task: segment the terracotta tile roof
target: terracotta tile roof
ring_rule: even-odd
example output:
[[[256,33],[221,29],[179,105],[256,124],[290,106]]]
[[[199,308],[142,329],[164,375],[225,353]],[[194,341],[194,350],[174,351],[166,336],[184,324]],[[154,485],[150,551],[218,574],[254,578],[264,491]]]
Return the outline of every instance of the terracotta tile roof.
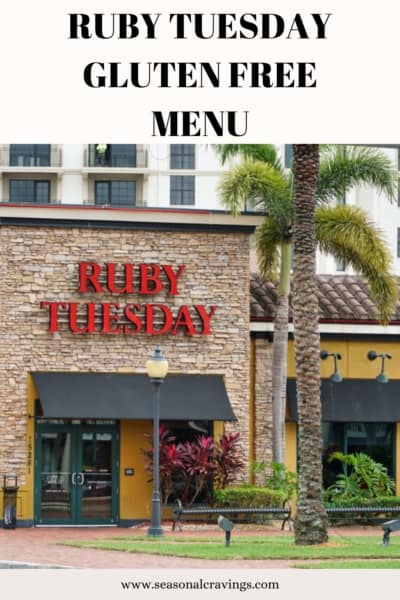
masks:
[[[320,321],[340,322],[344,321],[353,322],[378,322],[376,309],[370,295],[368,286],[360,276],[342,274],[344,275],[317,275]],[[252,273],[250,285],[251,297],[251,317],[252,321],[263,320],[273,320],[277,296],[276,289],[276,283],[265,281],[256,273]],[[398,300],[395,312],[390,322],[400,322],[400,300]],[[290,320],[292,317],[292,312],[290,307]],[[399,298],[400,296],[400,279],[399,281]]]

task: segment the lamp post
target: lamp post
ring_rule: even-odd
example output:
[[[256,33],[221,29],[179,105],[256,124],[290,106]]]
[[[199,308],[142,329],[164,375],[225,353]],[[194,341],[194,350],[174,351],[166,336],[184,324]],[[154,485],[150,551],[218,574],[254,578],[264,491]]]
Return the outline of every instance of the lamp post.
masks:
[[[161,503],[159,487],[159,405],[160,387],[166,377],[168,370],[168,362],[158,346],[151,357],[150,356],[146,364],[146,371],[149,378],[154,387],[153,435],[153,487],[151,517],[151,523],[148,531],[148,535],[155,536],[162,536],[164,532],[161,523]]]

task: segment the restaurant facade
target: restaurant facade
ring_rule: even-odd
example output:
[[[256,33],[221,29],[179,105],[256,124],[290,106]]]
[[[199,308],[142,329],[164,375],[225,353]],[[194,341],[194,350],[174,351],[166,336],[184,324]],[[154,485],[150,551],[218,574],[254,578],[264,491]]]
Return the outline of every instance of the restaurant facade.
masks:
[[[150,516],[151,486],[142,451],[150,446],[148,435],[152,431],[153,390],[144,369],[149,356],[158,345],[169,362],[169,373],[161,389],[160,419],[181,436],[202,430],[217,438],[224,431],[240,431],[243,454],[248,472],[250,357],[249,320],[249,237],[257,223],[257,217],[233,217],[206,211],[105,210],[79,207],[1,207],[1,318],[0,429],[0,473],[18,475],[17,519],[20,526],[55,524],[131,524]]]
[[[253,462],[272,459],[271,358],[272,354],[274,286],[250,272],[250,237],[260,218],[251,214],[237,217],[206,211],[132,209],[126,210],[60,206],[37,207],[4,205],[0,210],[1,283],[0,356],[0,475],[18,477],[17,526],[64,525],[114,525],[127,526],[150,518],[152,486],[143,451],[150,447],[153,412],[153,388],[145,372],[146,361],[158,345],[169,362],[169,372],[160,389],[160,419],[182,441],[201,432],[218,439],[223,432],[239,431],[244,469],[237,482],[253,482]],[[387,329],[378,324],[365,287],[352,278],[323,278],[319,279],[321,346],[330,356],[322,365],[322,418],[325,476],[330,476],[325,457],[332,448],[348,451],[366,451],[385,463],[400,489],[400,413],[398,367],[399,308]],[[286,462],[289,469],[296,471],[297,416],[293,343],[289,340],[286,440]],[[393,356],[386,361],[387,384],[376,381],[380,364],[367,359],[369,351]],[[334,353],[340,354],[341,383],[331,381]],[[1,495],[0,514],[5,514]]]

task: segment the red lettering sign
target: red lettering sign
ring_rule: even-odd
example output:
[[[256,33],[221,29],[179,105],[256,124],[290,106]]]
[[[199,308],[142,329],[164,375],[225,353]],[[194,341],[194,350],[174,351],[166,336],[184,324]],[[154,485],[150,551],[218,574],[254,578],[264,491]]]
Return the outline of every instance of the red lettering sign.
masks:
[[[66,326],[74,334],[99,333],[115,335],[121,334],[132,335],[143,333],[150,335],[158,335],[167,334],[176,335],[180,332],[190,336],[211,334],[211,321],[217,309],[216,304],[209,307],[197,304],[192,307],[185,305],[169,307],[165,304],[157,303],[144,304],[132,302],[122,305],[118,302],[85,303],[73,302],[41,301],[40,308],[48,310],[49,322],[48,331],[54,333]],[[103,294],[108,293],[120,295],[155,295],[161,292],[168,296],[175,296],[179,294],[178,285],[181,277],[185,270],[185,265],[172,266],[149,263],[136,264],[130,263],[119,264],[111,262],[103,265],[90,261],[81,261],[79,265],[78,273],[79,279],[78,292],[82,294]]]

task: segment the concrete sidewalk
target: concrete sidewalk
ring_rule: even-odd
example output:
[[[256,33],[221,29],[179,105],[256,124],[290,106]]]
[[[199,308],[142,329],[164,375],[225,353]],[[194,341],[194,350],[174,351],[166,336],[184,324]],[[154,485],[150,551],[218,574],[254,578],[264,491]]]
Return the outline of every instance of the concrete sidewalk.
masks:
[[[148,523],[137,527],[127,529],[104,527],[58,527],[18,528],[14,530],[0,529],[0,563],[17,562],[61,567],[113,569],[125,568],[138,569],[186,569],[196,568],[203,569],[241,569],[288,568],[293,564],[294,560],[208,560],[163,556],[147,554],[132,554],[116,551],[106,551],[95,549],[76,548],[62,545],[63,542],[74,541],[87,541],[115,537],[146,536]],[[164,523],[165,536],[196,537],[214,536],[222,541],[220,546],[224,546],[224,533],[215,525],[185,524],[183,532],[171,532],[171,523]],[[292,532],[286,531],[282,532],[278,527],[268,526],[236,525],[231,542],[234,542],[234,537],[246,535],[279,535],[292,536]],[[329,534],[346,537],[356,535],[382,535],[380,526],[368,527],[361,527],[331,528]]]

